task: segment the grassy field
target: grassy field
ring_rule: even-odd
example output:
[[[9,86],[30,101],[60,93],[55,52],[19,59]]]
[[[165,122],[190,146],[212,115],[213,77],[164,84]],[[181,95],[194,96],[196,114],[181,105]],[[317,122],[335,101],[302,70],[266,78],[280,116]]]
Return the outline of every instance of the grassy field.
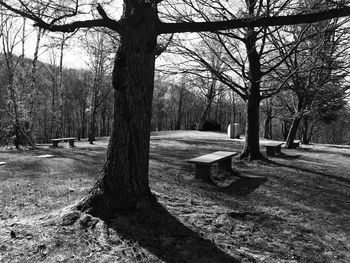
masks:
[[[0,149],[0,162],[7,162],[0,166],[0,262],[268,262],[341,262],[350,263],[350,146],[311,145],[292,150],[282,149],[282,155],[270,158],[266,161],[245,162],[235,158],[232,173],[222,174],[213,168],[214,179],[219,186],[213,186],[194,180],[194,167],[186,163],[186,159],[219,150],[240,151],[244,145],[242,140],[229,140],[225,134],[211,132],[180,131],[152,133],[149,178],[152,191],[166,210],[155,220],[142,219],[140,215],[120,215],[110,222],[106,222],[86,216],[73,225],[66,225],[59,220],[75,203],[85,195],[100,175],[108,142],[108,138],[99,138],[94,145],[89,145],[87,141],[77,142],[75,148],[69,148],[64,142],[58,150],[42,144],[35,151],[21,151]],[[38,157],[45,154],[54,155],[49,158]]]

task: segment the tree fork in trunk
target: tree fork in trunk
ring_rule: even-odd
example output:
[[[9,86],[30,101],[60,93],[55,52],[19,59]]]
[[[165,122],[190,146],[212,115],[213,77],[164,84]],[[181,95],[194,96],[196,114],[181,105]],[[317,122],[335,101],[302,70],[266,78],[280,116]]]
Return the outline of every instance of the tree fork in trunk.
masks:
[[[150,191],[148,179],[150,133],[155,61],[155,52],[157,37],[155,25],[158,19],[155,0],[149,3],[136,1],[124,1],[124,13],[122,19],[121,39],[115,61],[113,76],[113,83],[115,104],[114,109],[114,126],[107,153],[107,157],[102,176],[92,189],[87,197],[78,204],[77,208],[82,211],[88,212],[93,215],[105,218],[112,216],[115,211],[147,211],[152,210],[155,199]]]

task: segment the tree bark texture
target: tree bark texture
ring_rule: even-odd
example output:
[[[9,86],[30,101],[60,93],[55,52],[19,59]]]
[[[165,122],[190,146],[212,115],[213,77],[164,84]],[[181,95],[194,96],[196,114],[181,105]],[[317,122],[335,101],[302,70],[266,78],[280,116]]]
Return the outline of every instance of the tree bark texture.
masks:
[[[260,84],[262,76],[260,59],[257,50],[256,41],[257,43],[257,32],[255,32],[253,28],[248,28],[246,34],[246,40],[245,44],[249,63],[249,80],[250,82],[249,93],[246,100],[247,117],[246,121],[245,140],[245,146],[242,152],[241,158],[247,158],[250,160],[261,159],[262,157],[259,146],[259,122],[260,100]]]
[[[250,160],[261,159],[262,157],[259,146],[259,105],[260,103],[259,94],[255,94],[249,96],[246,103],[247,117],[246,121],[245,138],[245,145],[240,158],[247,158]]]
[[[156,1],[135,1],[124,1],[124,12],[122,20],[121,38],[115,61],[113,76],[113,83],[115,103],[114,108],[114,126],[107,153],[107,157],[102,175],[85,199],[78,204],[78,209],[100,217],[110,217],[114,212],[127,211],[149,210],[155,200],[149,188],[148,175],[149,145],[151,124],[152,99],[154,83],[155,51],[157,36],[155,27],[157,19]]]

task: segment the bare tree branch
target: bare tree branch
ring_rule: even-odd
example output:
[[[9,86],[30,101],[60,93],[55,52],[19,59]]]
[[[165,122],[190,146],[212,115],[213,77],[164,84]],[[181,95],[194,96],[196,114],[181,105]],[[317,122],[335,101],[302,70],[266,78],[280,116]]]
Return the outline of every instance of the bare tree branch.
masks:
[[[51,22],[46,22],[42,19],[31,12],[31,13],[18,9],[8,4],[1,0],[0,1],[0,5],[13,12],[17,14],[32,20],[34,21],[34,25],[43,28],[44,30],[48,30],[54,32],[73,32],[77,29],[81,28],[104,27],[111,29],[115,31],[119,32],[120,25],[118,21],[110,19],[100,5],[97,6],[97,10],[102,17],[102,19],[82,20],[75,21],[70,23],[60,24],[55,24],[58,20],[57,18],[52,20]],[[59,18],[60,20],[66,17],[71,17],[71,15],[67,15]]]
[[[329,19],[350,16],[350,7],[345,6],[340,8],[336,8],[309,13],[293,15],[279,16],[275,16],[271,17],[267,16],[263,16],[244,18],[230,20],[226,21],[196,22],[167,23],[160,22],[158,30],[159,34],[168,33],[195,32],[214,31],[232,29],[242,28],[247,27],[263,27],[272,26],[291,25],[307,23],[312,23]]]

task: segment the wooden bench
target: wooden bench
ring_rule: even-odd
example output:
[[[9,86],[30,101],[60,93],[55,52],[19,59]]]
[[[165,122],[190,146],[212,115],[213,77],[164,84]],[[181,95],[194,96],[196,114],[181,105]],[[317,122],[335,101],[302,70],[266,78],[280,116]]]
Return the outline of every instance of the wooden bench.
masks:
[[[284,144],[280,142],[266,141],[261,143],[262,146],[266,147],[266,154],[270,156],[274,156],[274,155],[282,153],[281,152],[281,145]]]
[[[292,149],[298,148],[300,146],[300,142],[302,141],[298,140],[294,140],[291,146]]]
[[[210,154],[205,155],[201,156],[188,160],[187,161],[188,163],[195,164],[195,178],[198,179],[203,179],[203,180],[211,182],[211,167],[214,163],[218,163],[218,165],[219,169],[227,171],[231,171],[232,157],[233,156],[237,154],[237,152],[218,151]]]
[[[72,147],[74,147],[74,141],[77,139],[73,137],[69,137],[71,138],[63,138],[51,139],[51,140],[53,143],[53,147],[58,147],[58,143],[60,143],[62,141],[67,141],[69,142],[69,146]]]

